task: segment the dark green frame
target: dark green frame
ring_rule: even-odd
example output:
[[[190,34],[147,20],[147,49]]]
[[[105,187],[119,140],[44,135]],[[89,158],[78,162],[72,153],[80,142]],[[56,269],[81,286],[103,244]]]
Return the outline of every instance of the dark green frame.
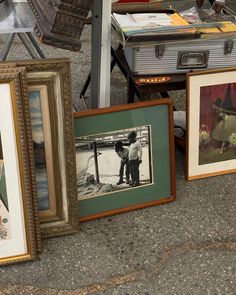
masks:
[[[156,205],[162,203],[173,201],[176,195],[175,188],[174,155],[173,115],[173,107],[171,99],[162,99],[153,101],[143,102],[127,105],[76,113],[74,115],[74,132],[75,138],[78,137],[91,135],[140,126],[147,125],[151,125],[152,155],[153,184],[143,186],[128,190],[113,192],[110,194],[100,195],[96,197],[79,201],[79,213],[80,221],[84,221],[123,212],[130,211],[136,209]]]

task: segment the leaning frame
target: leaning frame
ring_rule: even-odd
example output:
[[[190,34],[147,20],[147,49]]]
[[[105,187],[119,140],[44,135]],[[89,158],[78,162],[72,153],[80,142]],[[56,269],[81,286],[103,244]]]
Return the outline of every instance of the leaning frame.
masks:
[[[4,216],[0,216],[0,224],[3,230],[4,224],[10,224],[7,229],[10,229],[10,233],[6,232],[5,239],[1,235],[0,244],[0,265],[31,260],[37,258],[37,251],[40,247],[39,222],[37,212],[35,182],[33,163],[33,154],[30,122],[29,117],[29,109],[27,95],[27,89],[25,68],[8,68],[0,70],[0,83],[1,93],[5,93],[1,100],[1,111],[4,112],[0,119],[1,143],[3,169],[1,173],[1,193],[3,193],[3,178],[4,176],[5,197],[5,206],[7,202],[7,210],[2,206],[0,211],[1,215],[8,212],[8,218],[4,218]],[[11,184],[15,179],[15,186]],[[4,197],[0,197],[2,201]]]
[[[171,99],[163,99],[163,100],[149,101],[82,112],[74,113],[74,123],[77,167],[78,201],[79,218],[81,222],[130,211],[138,209],[174,201],[176,196],[175,185],[174,160],[173,115],[173,105]],[[127,141],[130,132],[135,132],[137,139],[141,145],[142,156],[140,152],[138,158],[142,162],[131,164],[131,152],[126,160],[130,169],[130,173],[125,174],[126,181],[118,181],[121,176],[123,180],[124,172],[121,168],[119,158],[116,154],[116,145],[121,142],[124,148],[130,149],[131,145]]]
[[[74,142],[73,132],[72,115],[71,85],[70,66],[69,59],[63,58],[61,59],[53,59],[21,61],[16,61],[10,63],[6,62],[2,65],[7,66],[12,63],[16,66],[22,66],[26,67],[28,86],[28,93],[30,87],[44,85],[47,89],[48,93],[46,98],[48,106],[49,114],[51,123],[49,127],[51,131],[52,150],[51,159],[53,159],[54,167],[53,171],[55,176],[54,183],[54,196],[57,204],[59,207],[55,215],[50,217],[47,213],[45,214],[40,213],[41,230],[43,237],[52,237],[74,233],[78,231],[78,218],[77,199],[76,176]],[[51,165],[50,160],[48,165]],[[52,197],[49,195],[49,199]]]
[[[186,165],[186,179],[191,180],[226,174],[235,173],[236,169],[235,143],[236,133],[236,77],[235,79],[236,68],[222,68],[203,71],[199,71],[187,74],[187,142]]]

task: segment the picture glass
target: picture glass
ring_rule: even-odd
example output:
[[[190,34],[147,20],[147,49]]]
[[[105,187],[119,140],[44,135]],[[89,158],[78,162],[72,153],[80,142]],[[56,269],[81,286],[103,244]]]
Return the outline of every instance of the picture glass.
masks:
[[[110,193],[131,189],[152,184],[152,159],[151,126],[146,125],[133,128],[122,129],[109,132],[75,138],[76,144],[77,177],[78,183],[78,196],[79,200],[87,199]]]
[[[49,101],[53,97],[49,95],[51,85],[46,83],[39,84],[35,82],[36,83],[29,83],[28,88],[28,93],[32,131],[33,145],[35,165],[36,178],[37,194],[40,218],[47,221],[51,218],[55,220],[60,218],[59,215],[59,211],[57,199],[58,194],[56,193],[55,178],[55,163],[53,149],[53,139],[51,129],[51,119],[52,113],[50,112]]]
[[[236,83],[225,83],[227,84],[214,85],[201,87],[200,92],[200,115],[199,138],[199,165],[203,165],[216,162],[228,161],[229,160],[236,159]]]
[[[41,94],[39,90],[32,90],[28,91],[30,110],[31,122],[32,130],[33,144],[35,160],[36,176],[36,181],[38,197],[38,203],[40,211],[44,210],[48,210],[50,208],[48,192],[48,185],[47,168],[46,163],[45,146],[44,141],[43,120],[41,102]]]

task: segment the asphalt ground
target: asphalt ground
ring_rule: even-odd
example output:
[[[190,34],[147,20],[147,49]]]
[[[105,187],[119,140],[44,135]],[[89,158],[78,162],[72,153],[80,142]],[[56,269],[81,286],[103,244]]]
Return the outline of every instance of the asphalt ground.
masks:
[[[176,176],[177,198],[175,202],[100,219],[81,224],[79,233],[75,235],[43,240],[43,249],[39,260],[0,268],[0,295],[6,294],[17,295],[21,294],[80,295],[94,294],[119,295],[196,295],[236,295],[236,216],[235,212],[236,202],[236,174],[226,175],[188,182],[184,176],[185,158],[183,153],[176,148]],[[78,107],[83,107],[78,98],[83,84],[90,69],[90,39],[91,31],[89,25],[84,31],[82,38],[83,44],[81,52],[77,53],[66,51],[43,45],[41,47],[47,57],[71,57],[73,100]],[[126,82],[119,69],[115,68],[111,80],[111,105],[126,103]],[[30,56],[17,38],[9,55],[9,60],[26,59]],[[174,91],[170,93],[178,110],[185,110],[185,91]],[[6,36],[1,36],[1,48]],[[87,101],[89,107],[89,91]]]

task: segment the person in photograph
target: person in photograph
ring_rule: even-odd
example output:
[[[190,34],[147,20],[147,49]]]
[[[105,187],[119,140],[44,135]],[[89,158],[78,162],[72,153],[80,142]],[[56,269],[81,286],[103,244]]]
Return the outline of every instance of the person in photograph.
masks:
[[[129,154],[129,165],[130,169],[131,179],[130,185],[133,186],[139,186],[140,184],[139,166],[142,162],[142,153],[143,155],[142,147],[139,141],[137,141],[137,133],[134,131],[133,131],[128,134],[128,139],[130,143]]]
[[[129,149],[126,147],[124,147],[122,142],[120,141],[119,141],[115,143],[115,151],[117,154],[121,159],[119,173],[119,180],[117,183],[117,185],[124,183],[123,178],[124,174],[124,170],[125,170],[126,182],[126,184],[129,184],[130,180],[130,176],[129,161]]]
[[[216,110],[217,113],[219,117],[219,120],[215,127],[213,128],[212,133],[212,138],[221,143],[220,151],[221,155],[226,149],[229,141],[229,137],[233,134],[231,133],[236,133],[236,110],[227,108],[226,109],[224,104],[223,106],[223,101],[218,97],[213,104],[213,106]]]

